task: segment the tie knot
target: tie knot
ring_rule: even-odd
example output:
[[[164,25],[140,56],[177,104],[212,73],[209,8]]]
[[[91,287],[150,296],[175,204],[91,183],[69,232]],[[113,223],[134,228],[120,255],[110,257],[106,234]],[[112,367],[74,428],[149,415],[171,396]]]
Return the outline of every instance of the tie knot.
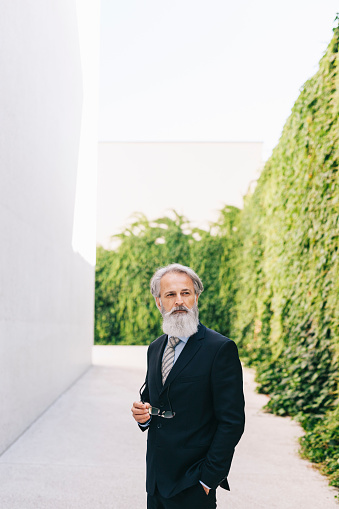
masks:
[[[171,336],[168,341],[169,342],[169,346],[174,349],[180,341],[181,340],[177,337]]]

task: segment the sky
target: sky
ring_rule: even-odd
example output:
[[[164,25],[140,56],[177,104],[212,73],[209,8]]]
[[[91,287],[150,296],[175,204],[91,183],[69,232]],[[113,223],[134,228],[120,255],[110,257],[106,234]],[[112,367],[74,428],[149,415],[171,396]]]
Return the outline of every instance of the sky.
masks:
[[[267,160],[278,141],[284,124],[304,82],[316,72],[318,63],[331,39],[335,16],[339,9],[338,0],[286,0],[280,3],[269,0],[204,0],[123,0],[101,0],[100,70],[99,103],[99,141],[264,141],[263,157]]]

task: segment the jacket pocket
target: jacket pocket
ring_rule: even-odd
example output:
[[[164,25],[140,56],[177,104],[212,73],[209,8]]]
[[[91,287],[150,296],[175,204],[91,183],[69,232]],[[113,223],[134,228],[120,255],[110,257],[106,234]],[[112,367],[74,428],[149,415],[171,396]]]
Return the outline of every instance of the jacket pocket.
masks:
[[[178,377],[178,382],[185,383],[195,382],[202,381],[207,379],[207,376],[205,375],[200,375],[196,376],[186,376]]]

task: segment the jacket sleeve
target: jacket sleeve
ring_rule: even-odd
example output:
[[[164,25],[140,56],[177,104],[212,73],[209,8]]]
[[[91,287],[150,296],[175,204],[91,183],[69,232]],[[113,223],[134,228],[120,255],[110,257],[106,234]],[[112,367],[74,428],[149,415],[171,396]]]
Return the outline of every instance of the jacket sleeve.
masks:
[[[244,429],[245,418],[244,411],[244,404],[242,370],[236,345],[232,340],[223,343],[216,355],[212,368],[212,393],[213,401],[211,401],[217,422],[217,427],[211,444],[201,468],[201,481],[213,489],[217,487],[228,475],[235,447],[239,441]]]
[[[149,397],[148,378],[148,365],[147,367],[147,371],[144,384],[144,388],[141,394],[141,400],[144,402],[149,402]],[[142,425],[138,423],[138,425],[141,431],[146,431],[149,427],[151,420],[151,415],[149,421],[143,425]],[[148,351],[147,353],[147,365],[148,363]]]

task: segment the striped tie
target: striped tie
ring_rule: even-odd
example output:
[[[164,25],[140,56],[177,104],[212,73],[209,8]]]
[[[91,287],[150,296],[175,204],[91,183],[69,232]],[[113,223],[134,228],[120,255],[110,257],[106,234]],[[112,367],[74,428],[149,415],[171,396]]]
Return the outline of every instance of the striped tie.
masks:
[[[162,381],[163,385],[164,385],[168,375],[171,370],[173,366],[175,354],[175,348],[180,341],[180,339],[176,337],[171,336],[168,340],[168,342],[164,352],[162,363]]]

